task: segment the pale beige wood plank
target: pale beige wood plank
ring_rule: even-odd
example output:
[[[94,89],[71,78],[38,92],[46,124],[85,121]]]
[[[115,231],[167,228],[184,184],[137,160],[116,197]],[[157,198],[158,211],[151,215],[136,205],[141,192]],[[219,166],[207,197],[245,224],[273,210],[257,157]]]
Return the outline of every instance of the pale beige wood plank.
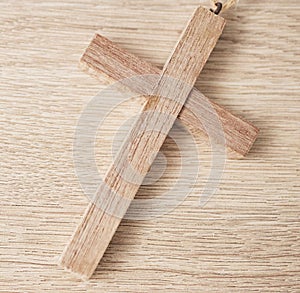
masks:
[[[165,66],[152,92],[152,96],[146,102],[139,117],[133,126],[110,169],[105,176],[104,183],[100,185],[95,198],[95,203],[90,204],[83,219],[66,249],[61,259],[61,265],[87,279],[92,275],[129,206],[163,143],[173,125],[196,81],[198,76],[203,68],[224,28],[225,20],[200,6],[195,12],[182,35],[176,47]]]
[[[78,70],[76,66],[92,35],[97,29],[128,50],[157,65],[164,63],[185,22],[199,0],[121,0],[57,1],[16,0],[1,2],[0,58],[1,62],[0,105],[1,157],[0,268],[0,291],[20,293],[52,292],[127,293],[153,292],[176,293],[222,292],[226,293],[255,292],[300,292],[299,194],[300,138],[299,61],[299,0],[264,2],[255,0],[239,1],[238,7],[226,14],[227,26],[217,47],[206,66],[198,85],[233,113],[244,116],[261,128],[261,134],[247,158],[241,161],[227,161],[220,189],[204,208],[198,209],[198,197],[209,170],[210,155],[199,139],[202,175],[197,181],[195,191],[171,213],[149,221],[123,220],[98,269],[89,282],[85,283],[56,265],[58,259],[87,204],[74,170],[72,150],[74,131],[78,118],[89,98],[95,95],[102,86]],[[180,159],[173,149],[173,143],[167,142],[162,146],[168,162],[168,177],[176,179],[175,165]],[[165,184],[163,177],[153,186],[145,186],[139,190],[139,198],[157,197]],[[107,168],[107,153],[111,148],[109,143],[99,145],[96,158],[100,171]],[[118,111],[111,122],[111,132],[104,132],[102,140],[111,141],[124,115]],[[124,105],[123,112],[131,111],[131,107]],[[151,47],[154,40],[158,46]]]
[[[224,137],[229,156],[233,158],[239,158],[245,156],[250,150],[258,135],[259,130],[249,122],[245,121],[240,118],[233,115],[217,104],[208,100],[198,89],[193,89],[183,108],[178,117],[186,126],[199,130],[204,139],[209,139],[204,124],[215,136],[211,137],[215,142],[224,143]],[[80,62],[80,67],[91,75],[106,83],[113,83],[118,81],[120,88],[124,87],[136,93],[140,94],[144,93],[153,87],[155,81],[151,79],[148,75],[158,75],[162,71],[147,62],[127,52],[100,34],[96,34],[83,55]],[[145,75],[144,79],[133,78],[137,75]],[[212,113],[214,109],[217,113]],[[216,115],[219,120],[216,119]]]

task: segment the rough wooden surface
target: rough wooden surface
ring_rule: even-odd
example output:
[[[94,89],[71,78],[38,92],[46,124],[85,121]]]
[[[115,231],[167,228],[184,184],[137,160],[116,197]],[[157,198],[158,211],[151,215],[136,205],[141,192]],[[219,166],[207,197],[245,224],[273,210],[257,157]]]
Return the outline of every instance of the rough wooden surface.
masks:
[[[186,22],[199,1],[140,1],[52,1],[1,1],[0,56],[1,60],[0,107],[1,155],[0,292],[159,292],[163,287],[165,292],[300,292],[300,265],[299,214],[300,210],[299,155],[300,116],[299,93],[299,2],[278,0],[270,4],[259,0],[240,1],[238,9],[226,13],[227,27],[197,85],[201,91],[235,114],[243,116],[261,129],[260,138],[244,161],[226,161],[225,172],[217,193],[203,209],[198,208],[198,195],[207,179],[210,157],[210,151],[198,140],[201,157],[201,175],[195,191],[184,203],[171,213],[151,221],[123,221],[92,280],[84,283],[57,267],[57,261],[70,235],[78,223],[88,201],[83,195],[74,170],[72,153],[74,133],[78,118],[87,101],[100,90],[99,83],[77,69],[78,61],[96,30],[113,40],[121,46],[159,67],[163,65]],[[97,162],[102,173],[106,170],[112,159],[105,157],[118,126],[116,121],[103,130],[98,141]],[[171,141],[164,151],[170,161],[166,181],[176,177],[176,152]],[[144,187],[139,196],[155,196],[166,184],[160,181],[154,186]],[[109,122],[126,118],[127,112],[119,108],[114,112],[118,118]],[[140,105],[128,102],[128,107],[139,109]],[[157,46],[150,48],[155,40]]]

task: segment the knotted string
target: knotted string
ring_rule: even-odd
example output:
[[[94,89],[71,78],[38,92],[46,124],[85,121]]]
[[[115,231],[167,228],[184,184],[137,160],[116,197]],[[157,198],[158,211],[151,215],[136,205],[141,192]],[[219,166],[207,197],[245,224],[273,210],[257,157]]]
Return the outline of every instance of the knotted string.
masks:
[[[238,4],[239,0],[211,0],[211,1],[213,5],[214,8],[218,2],[222,3],[223,5],[222,10],[223,12],[231,8],[232,7],[236,6]]]

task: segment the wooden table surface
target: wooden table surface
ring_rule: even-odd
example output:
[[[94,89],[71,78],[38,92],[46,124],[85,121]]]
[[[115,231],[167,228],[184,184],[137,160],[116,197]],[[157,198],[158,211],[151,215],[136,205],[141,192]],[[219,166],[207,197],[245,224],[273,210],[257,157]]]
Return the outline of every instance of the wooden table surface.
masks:
[[[192,12],[201,1],[197,0],[113,0],[25,1],[18,0],[0,2],[0,58],[1,62],[0,105],[1,161],[0,165],[1,197],[0,230],[0,292],[160,292],[288,292],[300,292],[300,113],[299,82],[300,10],[298,0],[268,2],[256,0],[240,1],[238,8],[224,14],[228,21],[225,31],[197,83],[197,87],[210,98],[253,123],[261,129],[260,136],[249,155],[243,160],[226,160],[217,192],[204,207],[199,207],[199,197],[208,180],[212,155],[208,146],[195,136],[198,147],[200,172],[193,191],[180,206],[166,214],[146,221],[128,219],[123,221],[91,280],[84,282],[57,266],[58,259],[70,238],[88,203],[76,174],[73,159],[74,140],[77,122],[86,105],[104,86],[78,69],[78,61],[96,31],[105,35],[127,50],[158,66],[163,66]],[[135,114],[140,108],[138,101],[130,101],[115,108],[105,128],[97,136],[96,161],[101,175],[112,160],[110,151],[118,129],[130,113]],[[170,139],[162,149],[168,161],[164,176],[152,186],[143,186],[139,193],[139,198],[158,196],[162,190],[167,190],[178,176],[178,165],[187,163],[194,169],[193,162],[180,162],[180,151]]]

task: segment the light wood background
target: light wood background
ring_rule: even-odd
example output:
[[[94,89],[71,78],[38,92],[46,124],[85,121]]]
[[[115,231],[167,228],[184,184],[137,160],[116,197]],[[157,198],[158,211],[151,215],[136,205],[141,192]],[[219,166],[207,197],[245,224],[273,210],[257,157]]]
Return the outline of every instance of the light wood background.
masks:
[[[0,63],[1,67],[0,100],[0,160],[1,204],[0,227],[0,292],[250,292],[300,292],[300,115],[299,82],[300,10],[298,0],[266,2],[257,0],[241,1],[237,9],[224,14],[228,21],[227,27],[197,84],[201,91],[234,113],[251,121],[261,129],[260,137],[247,158],[239,161],[227,160],[219,190],[204,208],[198,208],[198,195],[206,182],[210,163],[209,148],[199,140],[201,173],[194,192],[176,209],[168,214],[149,221],[123,221],[91,281],[83,282],[57,266],[57,261],[86,208],[88,200],[84,195],[74,169],[72,151],[77,119],[87,103],[103,86],[79,70],[77,64],[84,50],[97,30],[128,50],[158,66],[163,65],[191,14],[200,1],[194,0],[139,0],[49,1],[0,1]],[[97,140],[97,159],[100,173],[104,172],[111,159],[107,154],[117,128],[129,112],[139,111],[140,103],[128,103],[119,108],[106,131],[102,131]],[[155,196],[177,176],[178,153],[170,140],[163,150],[170,162],[164,178],[152,187],[142,187],[139,196]]]

